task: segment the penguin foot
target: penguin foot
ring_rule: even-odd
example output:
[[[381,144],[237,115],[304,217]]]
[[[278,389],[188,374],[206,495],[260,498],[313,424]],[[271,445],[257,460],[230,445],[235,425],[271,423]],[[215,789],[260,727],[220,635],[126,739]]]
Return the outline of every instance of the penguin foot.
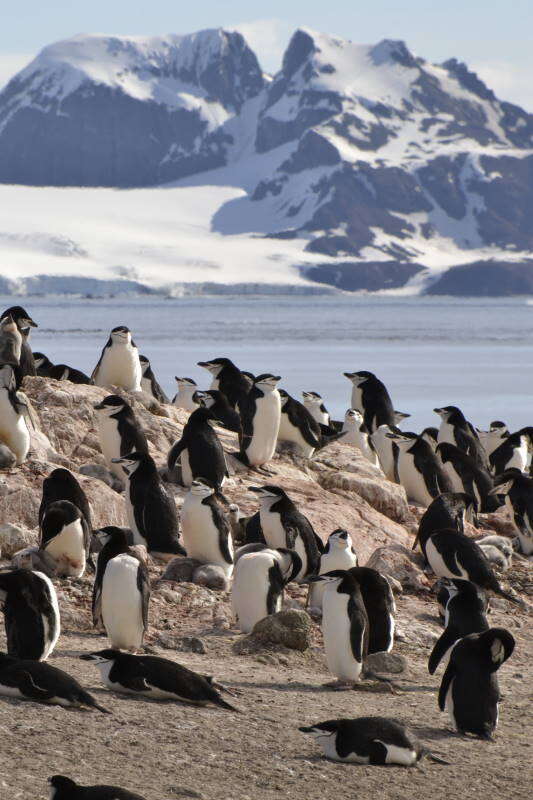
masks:
[[[355,689],[357,682],[355,681],[346,681],[336,680],[323,684],[323,687],[331,689],[335,691],[343,691],[348,690]]]

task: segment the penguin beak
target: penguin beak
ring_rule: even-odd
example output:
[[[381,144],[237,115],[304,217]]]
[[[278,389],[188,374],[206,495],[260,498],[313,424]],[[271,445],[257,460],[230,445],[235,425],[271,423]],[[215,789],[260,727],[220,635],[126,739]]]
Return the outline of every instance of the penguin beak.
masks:
[[[255,493],[261,493],[263,492],[263,488],[261,487],[250,486],[249,485],[248,490]]]
[[[99,402],[101,403],[98,403],[93,406],[94,410],[102,410],[105,408],[105,404],[103,402]]]
[[[207,369],[211,366],[209,362],[197,362],[197,365],[203,368]]]
[[[36,328],[38,327],[37,323],[30,318],[25,318],[25,319],[21,321],[21,327],[32,327]]]
[[[96,656],[95,656],[92,654],[83,654],[79,656],[80,660],[88,661],[92,661],[96,660]]]

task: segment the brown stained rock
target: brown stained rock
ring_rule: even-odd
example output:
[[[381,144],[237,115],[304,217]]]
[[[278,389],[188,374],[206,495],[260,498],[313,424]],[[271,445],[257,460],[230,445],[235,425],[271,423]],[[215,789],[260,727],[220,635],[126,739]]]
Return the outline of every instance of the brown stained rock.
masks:
[[[401,655],[389,652],[376,652],[368,655],[365,660],[365,669],[376,673],[393,674],[403,674],[407,672],[408,663],[406,658]]]
[[[385,547],[381,547],[374,551],[365,565],[391,576],[400,582],[404,589],[428,591],[429,582],[423,571],[423,562],[421,556],[403,545],[393,544]]]
[[[303,651],[309,648],[311,643],[312,620],[304,610],[288,609],[268,616],[257,622],[254,627],[250,636],[260,642],[281,645],[288,648]]]
[[[14,554],[21,550],[38,545],[38,533],[27,528],[9,523],[5,523],[0,526],[0,551],[3,558],[12,558]]]

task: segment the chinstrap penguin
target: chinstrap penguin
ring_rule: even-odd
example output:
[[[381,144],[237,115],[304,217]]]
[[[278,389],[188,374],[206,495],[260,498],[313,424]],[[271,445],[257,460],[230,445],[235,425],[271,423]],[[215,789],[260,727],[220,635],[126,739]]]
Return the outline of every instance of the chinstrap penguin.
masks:
[[[248,394],[240,400],[238,406],[241,418],[242,428],[239,456],[244,463],[253,467],[260,467],[271,460],[274,454],[280,431],[282,402],[277,386],[282,377],[264,373],[256,377]]]
[[[212,376],[212,381],[210,389],[220,390],[227,398],[231,406],[235,408],[240,400],[247,395],[251,388],[253,381],[248,374],[243,372],[228,358],[220,357],[204,362],[197,362],[199,366],[209,371]]]
[[[221,567],[228,578],[232,575],[233,567],[233,544],[231,534],[231,529],[226,506],[217,495],[215,486],[205,479],[199,478],[193,481],[189,491],[185,497],[181,510],[180,518],[183,541],[188,557],[193,558],[205,564],[215,564]]]
[[[517,534],[521,552],[527,556],[533,555],[533,478],[522,474],[516,468],[505,472],[496,478],[493,492],[505,498],[505,504],[510,513],[513,524]]]
[[[21,335],[21,351],[19,361],[20,373],[22,377],[27,375],[32,376],[36,376],[36,370],[32,350],[29,341],[29,337],[31,328],[37,328],[37,324],[21,306],[15,306],[5,310],[0,318],[0,327],[3,319],[12,319]]]
[[[61,577],[70,577],[79,578],[84,574],[90,545],[90,537],[82,514],[79,508],[68,500],[58,500],[46,505],[40,524],[40,549],[44,551],[53,559],[57,575]]]
[[[505,472],[509,469],[515,468],[524,473],[531,459],[531,453],[533,449],[533,427],[524,427],[504,438],[499,446],[493,450],[489,457],[489,462],[492,473],[497,476]]]
[[[488,459],[487,454],[480,441],[476,430],[472,424],[467,420],[461,410],[455,406],[448,406],[440,408],[435,408],[434,412],[438,414],[441,418],[441,422],[438,435],[438,444],[445,443],[451,444],[471,457],[476,464],[484,469],[488,469]]]
[[[347,570],[358,565],[358,560],[357,555],[353,547],[350,535],[347,531],[339,528],[333,531],[329,536],[323,551],[320,555],[319,559],[318,574],[321,575],[336,570]],[[318,609],[322,609],[323,596],[325,585],[323,582],[315,582],[309,584],[309,589],[308,604],[310,608]]]
[[[349,444],[358,448],[368,461],[376,466],[380,465],[379,458],[371,437],[363,421],[362,413],[354,409],[348,409],[345,414],[342,430],[344,434],[342,441],[345,444]]]
[[[479,513],[489,513],[495,511],[501,504],[497,497],[491,493],[493,486],[493,479],[488,471],[460,448],[447,442],[442,442],[437,445],[436,453],[442,462],[444,470],[451,484],[452,491],[466,493],[474,497],[477,503]]]
[[[25,461],[30,449],[30,434],[26,418],[29,413],[26,397],[21,392],[17,391],[17,381],[14,368],[10,365],[4,363],[0,368],[0,441],[6,445],[15,457],[15,465],[19,466]]]
[[[207,479],[218,489],[222,487],[229,473],[224,451],[219,438],[212,425],[216,421],[211,409],[202,406],[193,411],[183,429],[181,438],[172,445],[167,457],[167,466],[170,473],[174,470],[179,459],[181,470],[181,484],[189,488],[196,478],[203,477]]]
[[[193,397],[198,388],[197,384],[192,378],[182,377],[175,377],[176,383],[177,381],[178,390],[171,403],[176,407],[191,412],[195,410],[199,407],[199,403]]]
[[[455,530],[460,533],[465,533],[465,522],[476,523],[477,504],[474,498],[465,493],[445,492],[436,497],[428,507],[420,520],[417,534],[412,547],[413,551],[419,545],[427,564],[426,549],[426,542],[432,534],[444,530]]]
[[[53,584],[44,573],[23,569],[15,569],[10,571],[0,572],[0,602],[3,607],[7,642],[8,654],[21,659],[46,660],[53,651],[60,634],[60,615],[56,593]]]
[[[428,672],[433,675],[441,661],[452,647],[456,641],[472,633],[477,633],[488,629],[489,625],[485,615],[487,603],[483,592],[472,583],[468,581],[454,579],[449,583],[448,592],[448,599],[446,603],[444,618],[445,629],[435,644],[429,658],[428,665]]]
[[[392,438],[398,447],[398,452],[396,464],[396,473],[400,484],[404,487],[408,499],[427,507],[441,493],[451,491],[452,486],[450,481],[434,451],[426,441],[415,434],[408,433],[400,435],[392,433],[387,435]]]
[[[141,366],[141,371],[142,375],[141,380],[141,390],[158,401],[160,404],[167,404],[169,401],[165,393],[156,379],[148,358],[143,355],[139,355],[139,359]]]
[[[374,433],[381,425],[396,426],[397,420],[390,396],[385,386],[373,373],[366,371],[360,371],[351,373],[345,372],[344,374],[352,383],[351,407],[361,412],[367,429],[370,433]]]
[[[303,404],[293,398],[284,390],[279,390],[281,401],[281,412],[278,437],[279,442],[289,442],[296,445],[304,457],[311,458],[316,451],[321,449],[337,440],[345,437],[346,433],[320,424],[316,421]]]
[[[303,400],[303,404],[317,422],[322,425],[330,426],[331,422],[331,417],[324,403],[321,395],[313,391],[303,391],[302,394]]]
[[[50,787],[50,796],[49,800],[145,800],[145,798],[138,794],[119,787],[108,785],[97,785],[87,786],[79,784],[70,778],[60,775],[53,775],[48,780]]]
[[[134,451],[149,454],[149,447],[146,437],[129,403],[123,398],[118,395],[109,395],[100,402],[94,405],[99,436],[100,447],[105,458],[107,467],[124,483],[125,478],[123,470],[114,460]]]
[[[349,568],[350,575],[355,578],[359,587],[367,613],[369,626],[368,643],[368,654],[391,651],[394,643],[395,619],[396,607],[391,587],[387,579],[377,570],[367,567],[356,567]]]
[[[130,330],[125,326],[117,326],[112,330],[98,362],[92,373],[91,378],[95,385],[103,387],[117,386],[132,392],[141,392],[141,383],[142,373],[138,350],[132,339]]]

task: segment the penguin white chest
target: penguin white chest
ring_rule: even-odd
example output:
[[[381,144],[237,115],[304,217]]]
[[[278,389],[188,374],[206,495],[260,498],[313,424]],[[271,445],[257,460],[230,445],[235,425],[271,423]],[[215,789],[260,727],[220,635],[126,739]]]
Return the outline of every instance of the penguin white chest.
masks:
[[[249,633],[257,622],[268,615],[267,599],[270,587],[269,578],[269,570],[273,564],[272,558],[266,553],[259,553],[243,556],[238,560],[234,575],[231,598],[233,614],[237,621],[240,630],[244,633]],[[276,601],[275,611],[281,610],[281,593]]]
[[[428,491],[422,474],[416,469],[414,457],[410,452],[400,451],[398,459],[398,474],[400,483],[404,488],[409,499],[426,506],[432,502],[432,498]]]
[[[193,477],[189,458],[188,449],[186,448],[180,453],[181,475],[183,486],[190,487],[193,481]]]
[[[24,416],[16,411],[12,406],[6,389],[0,389],[0,440],[12,451],[16,458],[16,465],[22,464],[28,453],[30,446],[30,436]]]
[[[310,458],[314,454],[315,448],[308,443],[303,437],[299,428],[294,426],[290,421],[288,415],[282,412],[280,421],[278,439],[281,441],[291,442],[297,445],[301,449],[303,457]]]
[[[35,574],[39,576],[43,581],[47,585],[54,618],[53,626],[46,615],[42,615],[43,628],[44,632],[44,648],[40,660],[45,661],[54,649],[60,635],[60,615],[57,597],[54,586],[49,578],[43,573],[36,571]]]
[[[269,461],[274,454],[280,428],[281,404],[279,393],[275,390],[260,397],[256,398],[255,412],[252,423],[253,427],[253,433],[250,443],[246,449],[246,454],[250,465],[261,465]]]
[[[282,547],[287,547],[287,540],[286,533],[281,520],[281,516],[278,512],[274,512],[269,510],[265,510],[260,508],[260,518],[261,526],[265,540],[268,546],[275,549]]]
[[[137,584],[139,564],[138,560],[127,554],[120,554],[108,562],[103,576],[101,603],[102,617],[108,637],[113,647],[126,650],[137,649],[141,647],[144,633],[144,627],[142,615],[142,596]]]
[[[468,574],[457,561],[454,553],[449,555],[450,561],[450,566],[447,565],[443,557],[434,544],[430,537],[426,545],[426,555],[430,566],[433,571],[438,577],[455,578],[463,578],[468,579]]]
[[[118,386],[130,391],[141,391],[142,372],[137,348],[127,344],[113,343],[110,347],[106,348],[95,378],[95,384],[103,387]]]
[[[100,446],[108,467],[123,483],[126,479],[125,474],[120,464],[111,463],[113,458],[119,458],[121,455],[121,437],[119,432],[117,420],[99,413],[97,417],[97,422],[99,433]]]
[[[152,384],[150,379],[143,377],[141,379],[141,390],[147,394],[151,396],[153,396],[152,388]]]
[[[334,570],[347,570],[353,567],[357,566],[357,558],[351,547],[345,548],[333,547],[330,552],[323,554],[320,560],[319,573],[321,575]],[[309,603],[310,606],[318,609],[322,608],[324,592],[326,587],[323,582],[319,582],[310,584]]]
[[[46,543],[44,548],[49,555],[55,560],[58,575],[78,578],[82,576],[85,570],[86,562],[86,555],[83,529],[81,520],[77,519],[65,526],[59,533]]]
[[[199,407],[197,403],[192,399],[192,395],[196,389],[192,390],[182,390],[180,389],[174,398],[173,405],[177,407],[191,412],[195,410]]]
[[[383,472],[388,479],[395,482],[394,467],[394,458],[392,446],[392,440],[385,436],[384,432],[379,430],[372,435],[372,441],[376,449],[380,466]]]
[[[442,421],[439,428],[437,440],[439,444],[442,443],[449,443],[457,446],[457,444],[454,433],[454,426],[448,423],[449,422]]]
[[[335,586],[326,586],[323,599],[323,606],[322,629],[327,662],[330,672],[341,681],[358,681],[362,670],[362,663],[357,662],[352,651],[351,640],[351,625],[348,610],[349,594],[339,593]]]
[[[142,544],[146,546],[147,542],[140,532],[136,523],[135,516],[134,505],[132,499],[132,486],[129,480],[126,486],[125,497],[126,513],[127,515],[128,525],[132,531],[133,535],[133,544]],[[142,517],[143,509],[138,509],[138,512]]]
[[[526,468],[529,454],[528,451],[527,441],[525,437],[520,437],[520,446],[514,449],[512,456],[506,465],[506,469],[516,468],[523,472]]]
[[[220,533],[214,522],[211,508],[201,502],[201,499],[189,494],[185,499],[181,511],[181,522],[183,541],[188,556],[206,564],[215,564],[223,568],[227,576],[231,575],[233,566],[225,560],[220,548]],[[231,554],[233,544],[228,536],[228,546]]]
[[[443,468],[452,485],[453,492],[463,492],[464,488],[461,477],[459,475],[456,471],[451,461],[446,461],[448,462],[443,463]]]
[[[351,398],[351,408],[352,408],[364,414],[363,396],[362,388],[357,386],[353,385],[352,389]]]

